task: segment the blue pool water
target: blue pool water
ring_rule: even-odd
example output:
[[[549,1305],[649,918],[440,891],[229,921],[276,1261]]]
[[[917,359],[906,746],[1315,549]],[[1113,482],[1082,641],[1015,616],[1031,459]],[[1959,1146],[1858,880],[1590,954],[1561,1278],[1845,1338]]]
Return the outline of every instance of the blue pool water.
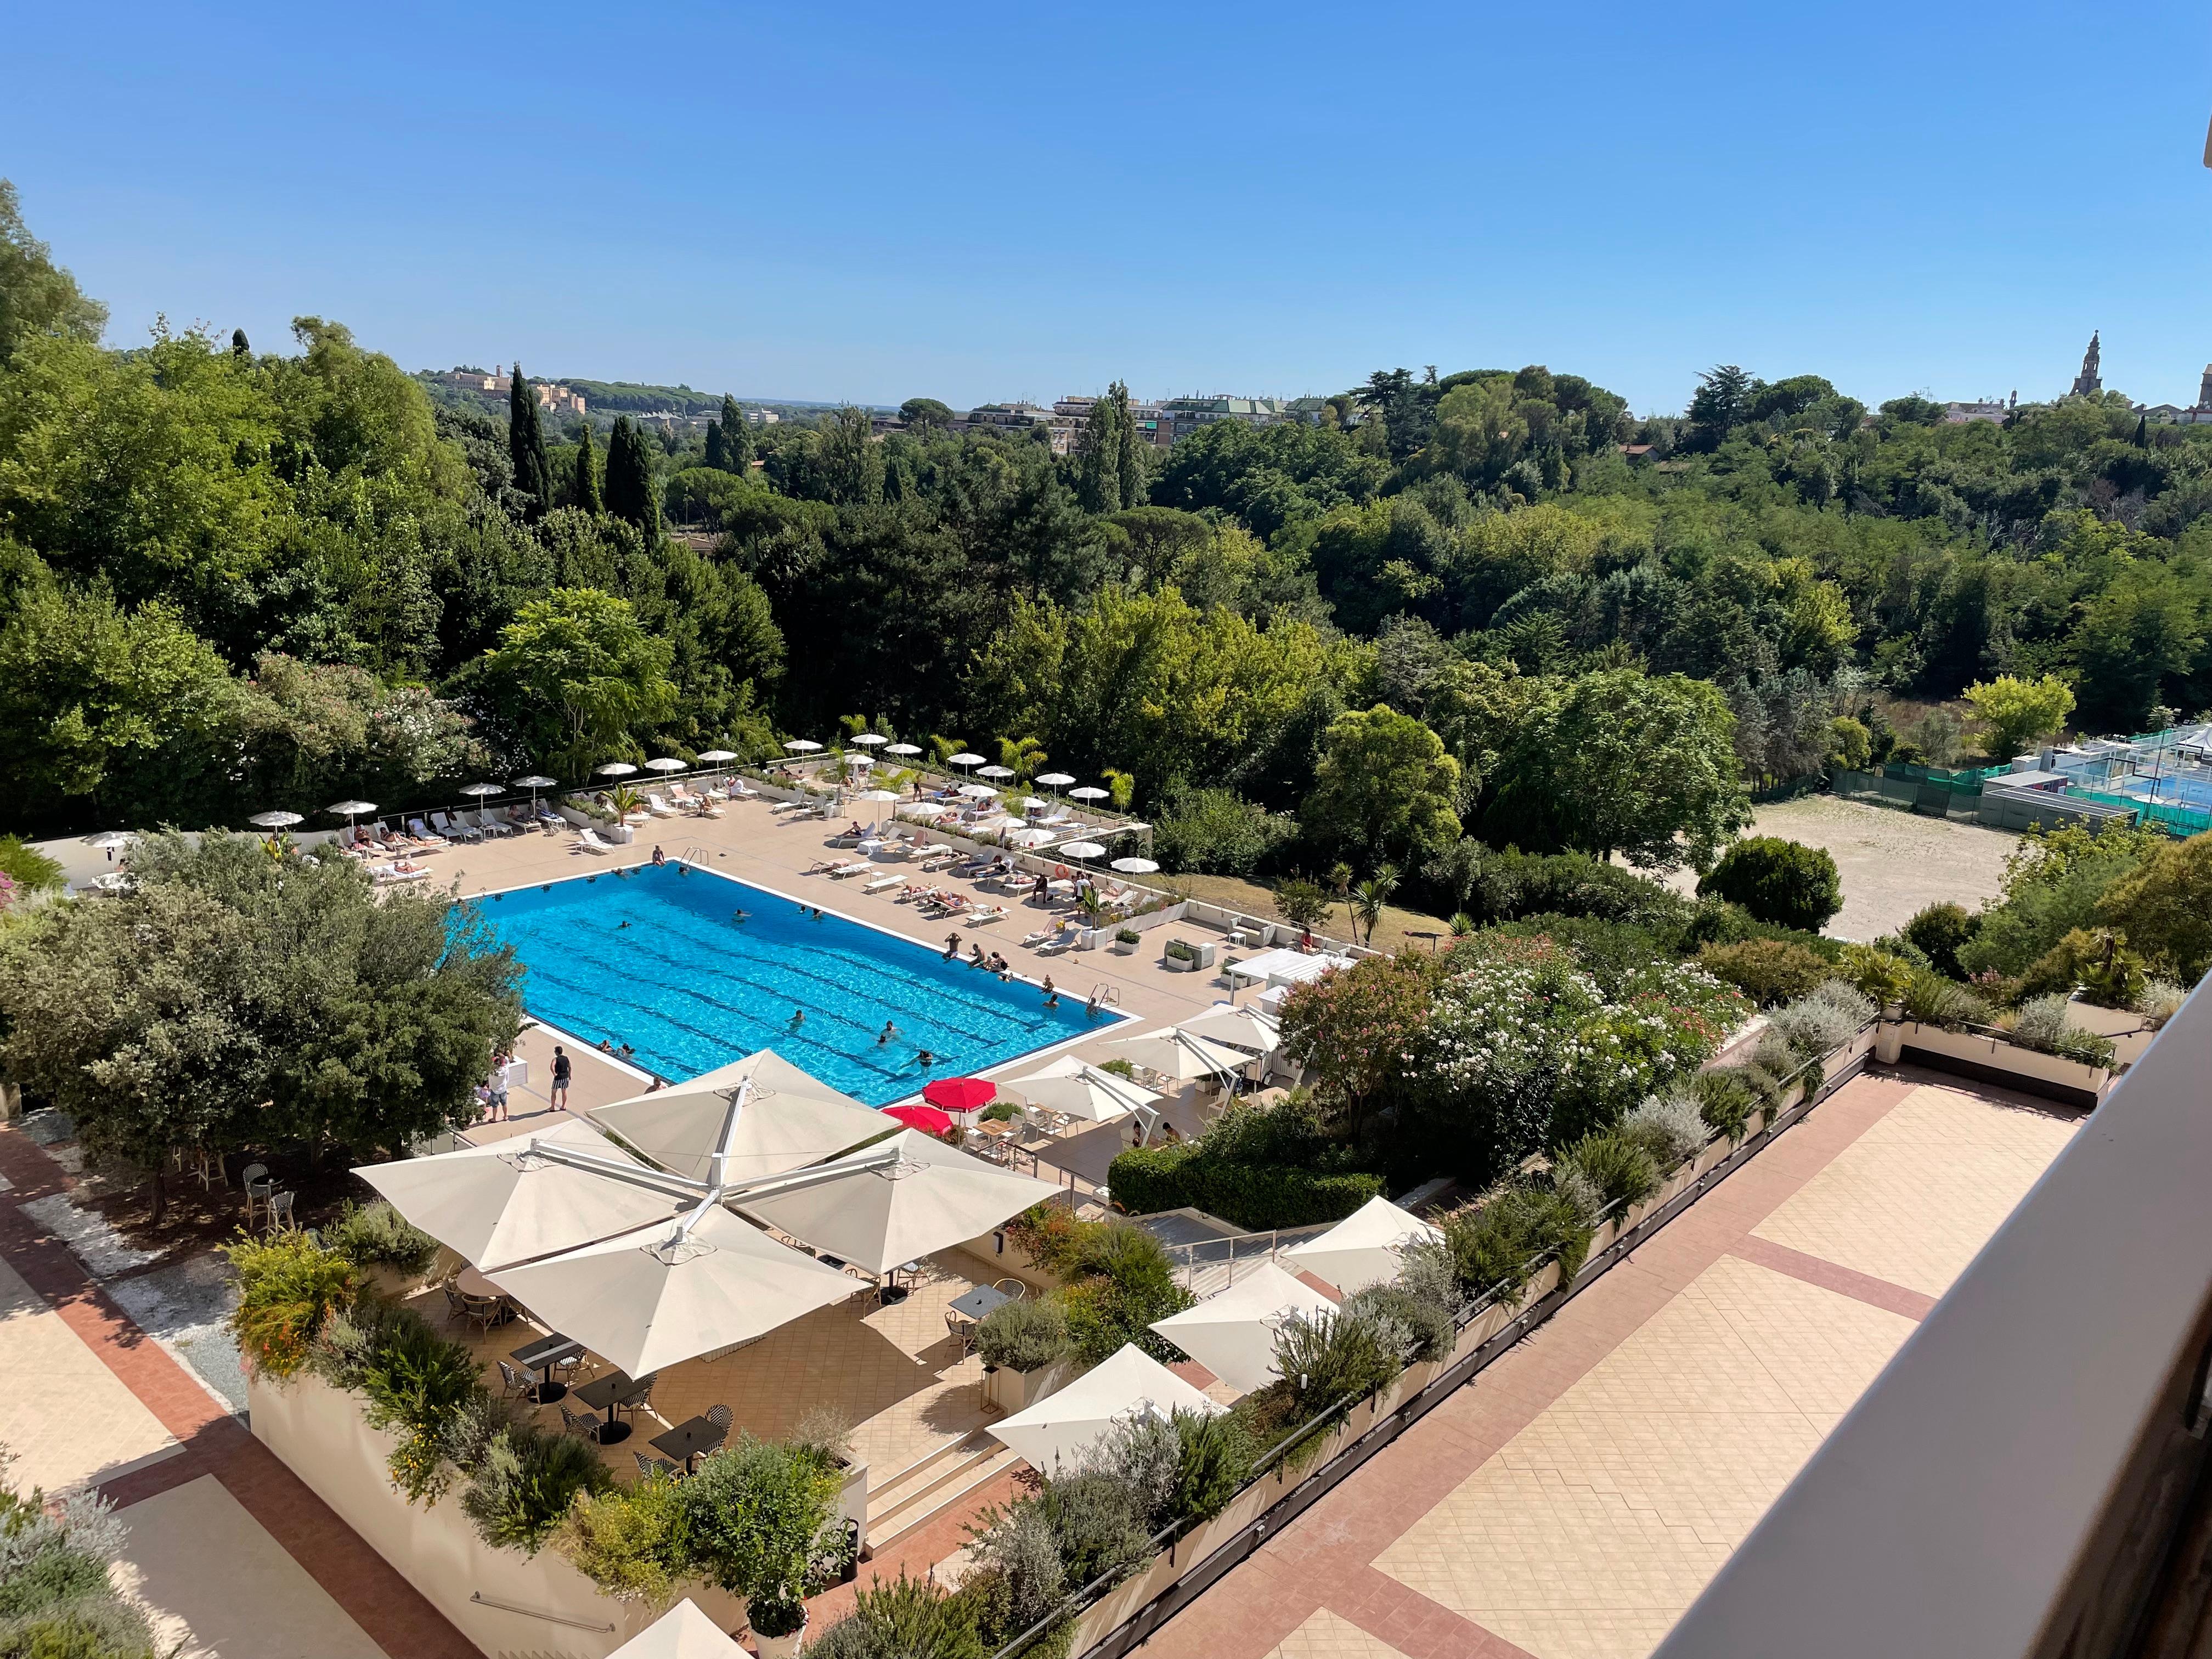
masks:
[[[968,1075],[1096,1028],[1113,1017],[1087,1017],[1080,992],[1048,1010],[1036,987],[942,960],[940,951],[830,915],[818,921],[790,899],[714,874],[672,864],[578,878],[471,902],[527,969],[522,992],[530,1015],[594,1045],[603,1037],[633,1045],[635,1063],[675,1080],[696,1075],[766,1048],[865,1103],[883,1105],[916,1093],[929,1078]],[[898,1029],[888,1043],[877,1041],[888,1021]],[[825,883],[821,898],[834,904],[838,889]],[[926,1070],[918,1057],[926,1048],[934,1059]]]

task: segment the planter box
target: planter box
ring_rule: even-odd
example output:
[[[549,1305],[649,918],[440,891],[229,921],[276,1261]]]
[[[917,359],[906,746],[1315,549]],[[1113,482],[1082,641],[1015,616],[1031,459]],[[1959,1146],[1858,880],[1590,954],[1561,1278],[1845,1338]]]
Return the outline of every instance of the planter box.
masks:
[[[251,1431],[477,1647],[494,1658],[519,1652],[556,1652],[578,1659],[604,1659],[655,1620],[655,1610],[604,1596],[579,1570],[551,1547],[532,1557],[486,1544],[460,1510],[459,1491],[449,1491],[435,1505],[411,1505],[391,1486],[386,1461],[398,1439],[367,1425],[358,1399],[305,1375],[277,1388],[258,1377],[249,1380]],[[726,1631],[743,1622],[744,1603],[714,1586],[692,1583],[679,1589]]]
[[[2113,1040],[2115,1066],[2130,1066],[2138,1061],[2158,1032],[2143,1016],[2129,1010],[2109,1009],[2079,1000],[2078,995],[2069,1000],[2068,1013],[2070,1023]]]
[[[1124,940],[1115,937],[1112,941],[1111,947],[1112,952],[1118,955],[1132,955],[1139,949],[1141,940],[1136,939]]]
[[[2108,1070],[2045,1054],[1993,1036],[1905,1022],[1895,1026],[1885,1026],[1883,1048],[1908,1060],[1917,1060],[1986,1081],[2051,1097],[2066,1104],[2093,1107],[2111,1075]]]
[[[1024,1373],[1003,1365],[985,1373],[982,1391],[984,1401],[1008,1416],[1022,1411],[1073,1382],[1085,1369],[1073,1360],[1060,1360]]]

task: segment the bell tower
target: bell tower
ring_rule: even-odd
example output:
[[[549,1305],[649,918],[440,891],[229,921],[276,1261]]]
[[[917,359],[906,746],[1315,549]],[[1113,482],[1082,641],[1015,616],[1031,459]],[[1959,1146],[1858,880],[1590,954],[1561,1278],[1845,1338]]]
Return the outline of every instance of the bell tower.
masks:
[[[2083,397],[2096,396],[2101,392],[2100,335],[2094,331],[2085,354],[2081,370],[2072,385],[2070,395]]]

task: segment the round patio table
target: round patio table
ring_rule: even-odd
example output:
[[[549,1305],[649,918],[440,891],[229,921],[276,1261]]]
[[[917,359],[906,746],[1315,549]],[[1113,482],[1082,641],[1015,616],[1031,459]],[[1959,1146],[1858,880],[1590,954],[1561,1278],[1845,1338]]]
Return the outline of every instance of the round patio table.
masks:
[[[504,1294],[475,1267],[464,1267],[454,1279],[455,1287],[465,1295],[489,1298],[502,1298]]]

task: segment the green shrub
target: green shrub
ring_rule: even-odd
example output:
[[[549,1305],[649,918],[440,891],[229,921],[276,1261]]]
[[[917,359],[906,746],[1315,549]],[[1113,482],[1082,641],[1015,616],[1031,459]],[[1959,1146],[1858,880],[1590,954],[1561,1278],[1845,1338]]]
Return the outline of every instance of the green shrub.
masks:
[[[902,1565],[897,1579],[859,1590],[852,1613],[811,1640],[807,1651],[812,1659],[983,1659],[986,1650],[977,1629],[975,1598],[951,1595],[927,1579],[908,1579]]]
[[[1059,1302],[1050,1298],[1030,1299],[1024,1297],[995,1306],[979,1323],[975,1334],[976,1346],[986,1364],[1024,1373],[1036,1371],[1060,1359],[1070,1351],[1070,1340],[1066,1316]]]
[[[1772,939],[1750,939],[1737,943],[1704,945],[1698,953],[1699,964],[1716,977],[1738,988],[1764,1007],[1805,994],[1829,976],[1830,963],[1810,950],[1794,942]]]
[[[756,1602],[778,1606],[804,1600],[815,1555],[821,1549],[841,1484],[840,1474],[817,1454],[789,1444],[761,1441],[748,1434],[702,1463],[697,1472],[680,1483],[692,1565],[725,1589]]]
[[[1228,789],[1170,783],[1162,793],[1154,812],[1153,855],[1168,872],[1206,872],[1249,878],[1297,833],[1297,821],[1287,814],[1273,814]]]
[[[1777,837],[1753,836],[1733,844],[1697,885],[1699,896],[1716,896],[1741,905],[1756,919],[1778,926],[1818,932],[1842,906],[1839,877],[1833,858],[1825,850]]]
[[[1905,957],[1874,945],[1853,944],[1845,945],[1839,968],[1843,979],[1879,1007],[1886,1007],[1899,1001],[1909,984],[1913,963]]]
[[[307,1364],[312,1345],[331,1313],[351,1308],[362,1291],[362,1278],[356,1266],[341,1253],[313,1244],[304,1232],[286,1231],[257,1239],[243,1237],[223,1247],[239,1280],[239,1302],[229,1320],[243,1358],[256,1373],[279,1379],[295,1376]]]
[[[2148,978],[2143,957],[2126,946],[2124,938],[2109,929],[2074,928],[2028,967],[2021,978],[2017,990],[2023,999],[2080,990],[2087,1000],[2102,1007],[2132,1008],[2142,994]]]
[[[118,1593],[111,1579],[110,1564],[118,1557],[126,1534],[107,1500],[87,1491],[70,1495],[49,1510],[40,1491],[21,1495],[0,1479],[0,1655],[9,1659],[155,1659],[150,1627],[141,1608]]]
[[[1348,1306],[1287,1316],[1274,1334],[1274,1368],[1291,1389],[1301,1413],[1309,1419],[1343,1401],[1363,1399],[1385,1387],[1403,1370],[1405,1340],[1380,1321]]]
[[[1738,1068],[1724,1067],[1698,1073],[1690,1080],[1690,1090],[1704,1121],[1734,1143],[1741,1143],[1748,1131],[1750,1116],[1759,1103],[1759,1094]]]
[[[1103,1577],[1113,1580],[1136,1570],[1149,1556],[1149,1535],[1139,1497],[1126,1480],[1109,1473],[1084,1471],[1047,1479],[1036,1504],[1057,1548],[1067,1586],[1071,1590]]]
[[[1623,1209],[1642,1201],[1657,1189],[1661,1177],[1656,1160],[1646,1148],[1630,1137],[1611,1131],[1589,1135],[1559,1157],[1554,1164],[1553,1179],[1558,1190],[1571,1200],[1586,1222],[1593,1223],[1616,1206]]]
[[[2009,1033],[2014,1042],[2036,1050],[2094,1066],[2110,1066],[2116,1049],[2112,1040],[2071,1024],[2069,1000],[2061,994],[2049,994],[2026,1002],[2009,1022]]]
[[[1445,1218],[1443,1229],[1453,1250],[1462,1285],[1475,1298],[1493,1291],[1509,1304],[1517,1302],[1530,1277],[1548,1255],[1559,1257],[1563,1278],[1578,1271],[1589,1239],[1589,1228],[1581,1213],[1566,1197],[1549,1187],[1512,1187],[1498,1193],[1478,1208],[1464,1209]]]
[[[406,1221],[389,1202],[379,1199],[363,1206],[349,1203],[335,1223],[324,1230],[325,1243],[358,1264],[390,1267],[405,1274],[419,1275],[430,1267],[439,1249],[438,1241]]]
[[[1959,951],[1973,939],[1981,929],[1981,918],[1955,902],[1942,902],[1927,906],[1912,916],[1901,931],[1904,937],[1919,949],[1935,969],[1949,978],[1964,980],[1968,975],[1960,961]]]
[[[579,1495],[600,1495],[613,1489],[613,1479],[592,1443],[573,1436],[548,1433],[529,1424],[514,1424],[492,1441],[461,1499],[461,1506],[486,1542],[496,1547],[514,1547],[533,1555],[568,1518]]]
[[[1699,901],[1679,933],[1677,948],[1687,953],[1707,945],[1733,945],[1755,940],[1770,940],[1798,945],[1832,963],[1840,961],[1845,942],[1819,933],[1780,926],[1759,920],[1740,905],[1711,897]]]
[[[1710,1128],[1702,1117],[1695,1100],[1680,1092],[1647,1098],[1626,1115],[1619,1127],[1619,1134],[1647,1151],[1662,1174],[1670,1171],[1703,1149],[1710,1137]]]
[[[319,1366],[334,1382],[358,1390],[365,1399],[365,1417],[372,1426],[397,1432],[401,1441],[387,1459],[392,1480],[410,1501],[434,1501],[451,1480],[447,1449],[455,1419],[483,1397],[479,1366],[466,1347],[441,1336],[421,1316],[408,1309],[364,1300],[349,1320],[333,1320],[326,1353],[319,1357]]]
[[[1781,1037],[1796,1062],[1823,1056],[1852,1040],[1864,1022],[1864,1017],[1855,1017],[1866,1002],[1847,986],[1837,985],[1849,1002],[1822,994],[1822,987],[1773,1012],[1770,1017],[1771,1030]]]
[[[1229,1413],[1207,1413],[1185,1408],[1176,1411],[1172,1419],[1181,1450],[1169,1502],[1173,1515],[1195,1522],[1210,1519],[1223,1511],[1250,1478],[1257,1451],[1252,1443],[1246,1425]]]
[[[583,1496],[576,1504],[557,1538],[559,1548],[604,1593],[617,1600],[659,1606],[666,1602],[688,1567],[689,1547],[684,1498],[676,1480],[656,1473],[612,1492]]]
[[[2154,977],[2148,979],[2134,1007],[2155,1028],[2162,1028],[2179,1010],[2188,995],[2187,991],[2170,980]]]
[[[1437,1301],[1401,1284],[1379,1284],[1362,1288],[1345,1297],[1340,1308],[1348,1316],[1365,1318],[1393,1334],[1403,1364],[1441,1360],[1451,1352],[1457,1335],[1450,1310]]]
[[[26,892],[60,887],[63,884],[63,866],[15,835],[0,836],[0,874],[8,877],[20,891]]]
[[[1933,972],[1925,970],[1914,973],[1901,1000],[1904,1018],[1917,1023],[1951,1028],[1969,1024],[1988,1024],[1995,1013],[1984,999],[1968,988]]]
[[[985,1108],[981,1115],[981,1121],[988,1122],[1015,1120],[1022,1115],[1022,1109],[1010,1102],[994,1102]]]
[[[1133,1149],[1117,1154],[1109,1167],[1109,1185],[1116,1202],[1135,1215],[1192,1206],[1253,1231],[1342,1219],[1382,1192],[1382,1176],[1363,1171],[1323,1173],[1294,1164],[1249,1165],[1208,1155],[1204,1139],[1160,1146]]]
[[[1582,853],[1543,855],[1484,852],[1464,885],[1464,908],[1484,923],[1507,922],[1540,914],[1595,917],[1602,921],[1630,923],[1662,933],[1680,927],[1692,907],[1660,882]],[[1443,872],[1438,866],[1426,872],[1435,880]]]

